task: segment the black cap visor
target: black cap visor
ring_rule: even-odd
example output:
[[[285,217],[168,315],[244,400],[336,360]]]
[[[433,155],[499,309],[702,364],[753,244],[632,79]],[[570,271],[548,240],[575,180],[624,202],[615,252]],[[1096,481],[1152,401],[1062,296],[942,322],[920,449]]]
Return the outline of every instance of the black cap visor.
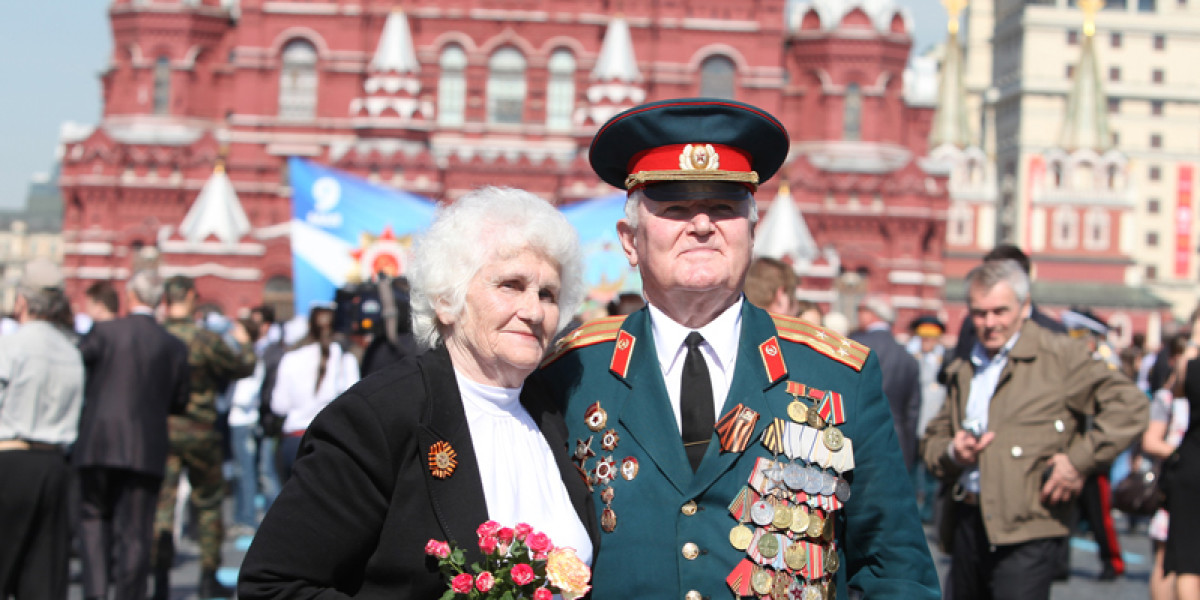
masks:
[[[746,184],[733,182],[717,181],[672,181],[650,183],[644,186],[641,190],[647,198],[657,201],[682,201],[706,199],[717,199],[735,201],[744,201],[752,198],[752,192]]]

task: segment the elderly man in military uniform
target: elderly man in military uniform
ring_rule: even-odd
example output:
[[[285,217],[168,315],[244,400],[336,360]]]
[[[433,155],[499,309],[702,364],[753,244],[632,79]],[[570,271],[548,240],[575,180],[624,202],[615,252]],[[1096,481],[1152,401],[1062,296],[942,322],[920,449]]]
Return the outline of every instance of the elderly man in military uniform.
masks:
[[[648,306],[633,314],[588,323],[567,336],[539,374],[562,396],[575,461],[591,488],[604,533],[594,566],[593,599],[758,597],[823,599],[844,598],[855,588],[870,598],[937,598],[938,584],[897,442],[877,360],[867,348],[818,326],[751,306],[743,294],[757,216],[753,192],[780,168],[790,144],[784,126],[762,109],[729,100],[680,99],[647,104],[619,114],[601,128],[591,146],[590,161],[601,179],[628,191],[626,215],[616,226],[628,261],[640,270]]]
[[[248,334],[239,322],[234,324],[233,337],[240,347],[237,351],[230,348],[217,333],[198,327],[193,318],[196,301],[196,293],[193,279],[176,275],[166,282],[164,292],[167,314],[166,329],[187,344],[191,376],[189,401],[183,414],[168,416],[169,453],[155,521],[156,543],[152,558],[155,584],[153,598],[163,600],[169,597],[169,572],[174,558],[173,531],[177,491],[181,474],[185,469],[192,488],[191,501],[196,508],[197,526],[201,555],[201,573],[198,591],[199,598],[231,597],[234,593],[215,578],[221,563],[221,547],[224,533],[221,505],[224,498],[223,455],[223,439],[214,426],[217,416],[215,401],[218,393],[231,381],[249,376],[254,372],[256,356]]]

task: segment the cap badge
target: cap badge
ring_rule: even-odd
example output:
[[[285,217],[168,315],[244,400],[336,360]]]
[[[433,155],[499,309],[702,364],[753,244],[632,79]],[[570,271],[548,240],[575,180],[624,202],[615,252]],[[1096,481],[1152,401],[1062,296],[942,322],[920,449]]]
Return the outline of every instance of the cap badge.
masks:
[[[719,170],[720,157],[711,144],[688,144],[683,149],[679,157],[679,166],[681,170]]]

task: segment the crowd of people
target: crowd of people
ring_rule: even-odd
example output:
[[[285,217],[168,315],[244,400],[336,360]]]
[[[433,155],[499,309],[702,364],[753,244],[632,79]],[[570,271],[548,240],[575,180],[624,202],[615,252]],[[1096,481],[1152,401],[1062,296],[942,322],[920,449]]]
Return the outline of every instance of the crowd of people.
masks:
[[[85,598],[168,598],[176,543],[186,530],[200,545],[200,598],[233,596],[215,577],[226,535],[253,538],[239,573],[238,597],[257,600],[338,594],[367,598],[439,597],[449,588],[431,540],[448,540],[463,549],[468,565],[488,553],[489,523],[543,532],[591,568],[591,598],[849,598],[1049,598],[1052,582],[1067,575],[1068,537],[1086,520],[1101,550],[1100,579],[1117,579],[1125,569],[1112,517],[1110,467],[1126,459],[1133,474],[1153,469],[1166,497],[1148,524],[1156,548],[1150,591],[1153,599],[1199,599],[1200,435],[1189,398],[1200,398],[1200,312],[1157,353],[1108,345],[1108,325],[1083,306],[1052,316],[1034,304],[1028,257],[1015,246],[997,246],[966,277],[968,311],[953,346],[942,345],[949,327],[933,313],[900,325],[886,297],[866,294],[851,317],[800,299],[803,284],[785,261],[752,257],[757,187],[781,168],[791,142],[779,122],[758,107],[729,101],[678,99],[647,104],[613,117],[594,138],[589,156],[597,176],[627,192],[626,216],[615,225],[624,254],[641,275],[642,291],[613,298],[603,319],[575,321],[584,296],[582,252],[575,232],[551,204],[519,189],[480,188],[439,209],[430,228],[416,240],[407,278],[412,342],[378,366],[336,330],[336,305],[321,303],[285,328],[264,305],[235,320],[201,309],[193,280],[136,271],[120,290],[105,281],[88,288],[81,320],[73,316],[57,265],[31,261],[18,288],[15,332],[0,338],[0,477],[28,483],[0,487],[0,519],[14,525],[0,542],[0,596],[65,599],[72,546],[79,552]],[[952,565],[939,582],[922,525],[934,526]],[[228,524],[221,510],[228,492],[234,500]]]

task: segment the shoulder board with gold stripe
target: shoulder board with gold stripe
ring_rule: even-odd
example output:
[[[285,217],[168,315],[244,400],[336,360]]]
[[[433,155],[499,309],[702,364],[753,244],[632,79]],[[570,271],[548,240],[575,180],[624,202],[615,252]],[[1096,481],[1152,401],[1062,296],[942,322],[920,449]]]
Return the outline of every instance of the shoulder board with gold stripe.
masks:
[[[618,315],[594,320],[579,327],[560,339],[554,351],[544,359],[541,366],[548,365],[572,350],[608,341],[615,340],[626,315]]]
[[[865,345],[845,337],[835,332],[800,319],[771,313],[780,338],[793,342],[804,344],[823,354],[860,372],[870,351]]]

